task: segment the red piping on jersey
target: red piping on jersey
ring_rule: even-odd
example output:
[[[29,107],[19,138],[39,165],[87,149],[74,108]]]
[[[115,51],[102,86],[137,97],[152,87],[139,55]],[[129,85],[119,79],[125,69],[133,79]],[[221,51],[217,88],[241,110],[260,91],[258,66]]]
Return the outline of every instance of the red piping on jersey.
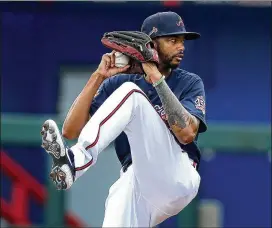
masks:
[[[145,93],[140,90],[134,89],[133,89],[126,95],[116,107],[102,122],[100,122],[98,131],[97,136],[94,142],[85,148],[85,150],[87,150],[95,146],[97,143],[99,139],[100,134],[100,130],[103,124],[105,124],[117,111],[134,92],[140,93],[141,94],[151,103],[147,96],[146,97]],[[79,171],[84,169],[88,167],[93,163],[93,159],[84,165],[80,167],[75,168],[75,171]]]
[[[92,157],[91,161],[90,161],[84,165],[80,167],[75,168],[75,171],[79,171],[84,169],[90,166],[93,162],[93,158]]]

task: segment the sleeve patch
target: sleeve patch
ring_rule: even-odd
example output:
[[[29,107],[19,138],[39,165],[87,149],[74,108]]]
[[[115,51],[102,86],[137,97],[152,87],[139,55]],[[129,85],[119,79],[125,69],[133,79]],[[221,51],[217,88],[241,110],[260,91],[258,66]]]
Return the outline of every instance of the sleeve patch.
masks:
[[[204,115],[205,115],[205,108],[206,110],[205,104],[205,100],[203,96],[197,96],[197,97],[195,101],[195,107],[200,110],[201,110]]]

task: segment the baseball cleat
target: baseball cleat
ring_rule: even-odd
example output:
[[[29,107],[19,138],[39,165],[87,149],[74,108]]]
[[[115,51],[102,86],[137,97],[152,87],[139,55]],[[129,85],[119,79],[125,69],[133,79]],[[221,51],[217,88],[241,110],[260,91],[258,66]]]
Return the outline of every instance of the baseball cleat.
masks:
[[[42,136],[42,146],[48,154],[52,157],[53,161],[52,169],[51,170],[50,177],[56,186],[58,190],[62,190],[69,189],[73,183],[75,175],[74,162],[74,156],[72,151],[67,147],[55,121],[51,120],[46,120],[42,126],[41,134]]]

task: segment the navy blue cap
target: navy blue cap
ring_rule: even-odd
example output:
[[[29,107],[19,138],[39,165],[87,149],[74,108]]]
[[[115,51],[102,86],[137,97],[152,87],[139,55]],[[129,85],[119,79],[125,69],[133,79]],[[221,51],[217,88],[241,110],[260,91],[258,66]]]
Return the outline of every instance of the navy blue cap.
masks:
[[[152,39],[158,37],[174,35],[184,35],[185,39],[187,40],[191,40],[196,39],[200,37],[200,34],[195,32],[187,32],[182,19],[177,13],[169,11],[167,12],[159,12],[150,16],[145,19],[140,30],[150,36]]]

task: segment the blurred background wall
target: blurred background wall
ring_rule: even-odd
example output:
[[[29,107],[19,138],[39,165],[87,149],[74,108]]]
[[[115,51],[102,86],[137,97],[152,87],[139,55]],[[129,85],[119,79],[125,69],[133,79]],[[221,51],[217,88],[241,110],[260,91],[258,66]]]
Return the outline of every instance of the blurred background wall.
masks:
[[[151,14],[161,11],[174,11],[182,17],[188,30],[200,32],[202,36],[199,40],[186,42],[185,60],[180,65],[184,69],[198,74],[204,81],[207,98],[207,120],[211,131],[200,137],[203,155],[200,172],[202,177],[202,183],[198,198],[189,206],[187,210],[163,223],[159,227],[187,227],[191,224],[200,227],[271,227],[271,175],[270,171],[271,155],[271,9],[268,5],[242,6],[235,4],[211,4],[207,2],[177,2],[172,5],[164,2],[55,2],[8,3],[1,3],[1,168],[3,175],[1,181],[1,216],[6,226],[11,223],[24,224],[56,224],[63,223],[72,225],[101,226],[104,213],[104,204],[109,188],[119,176],[120,166],[111,145],[103,152],[96,166],[89,170],[68,192],[56,192],[48,182],[48,172],[50,164],[40,145],[40,126],[46,118],[58,118],[60,127],[69,107],[99,63],[102,55],[109,50],[102,46],[100,40],[104,32],[115,30],[139,30],[144,19]],[[57,218],[65,212],[65,220]]]

